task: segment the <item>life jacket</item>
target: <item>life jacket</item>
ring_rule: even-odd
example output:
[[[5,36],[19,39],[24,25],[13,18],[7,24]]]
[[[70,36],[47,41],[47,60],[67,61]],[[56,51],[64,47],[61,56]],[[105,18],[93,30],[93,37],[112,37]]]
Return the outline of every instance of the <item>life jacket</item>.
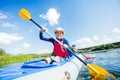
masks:
[[[54,41],[54,47],[53,52],[53,56],[59,56],[65,58],[67,57],[67,50],[63,48],[63,46],[58,43],[59,42]]]

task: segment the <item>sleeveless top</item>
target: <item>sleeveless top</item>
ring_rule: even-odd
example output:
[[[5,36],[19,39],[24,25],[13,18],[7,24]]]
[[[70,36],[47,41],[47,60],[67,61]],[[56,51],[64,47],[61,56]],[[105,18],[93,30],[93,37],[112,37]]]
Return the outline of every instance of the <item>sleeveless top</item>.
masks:
[[[53,55],[54,56],[59,56],[65,58],[67,57],[67,50],[63,48],[64,47],[57,42],[55,40],[54,42]]]

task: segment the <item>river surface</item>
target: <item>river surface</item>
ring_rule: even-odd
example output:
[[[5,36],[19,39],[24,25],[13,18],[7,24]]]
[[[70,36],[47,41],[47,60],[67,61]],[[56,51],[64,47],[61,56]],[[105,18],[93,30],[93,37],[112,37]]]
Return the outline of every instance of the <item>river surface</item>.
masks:
[[[109,72],[115,75],[116,77],[117,75],[117,79],[114,80],[120,80],[120,48],[115,49],[103,50],[94,52],[86,53],[86,57],[88,57],[88,56],[92,58],[93,57],[95,58],[91,61],[88,60],[88,63],[93,64],[95,64],[103,68]],[[79,73],[78,78],[77,80],[89,80],[90,76],[89,78],[89,74],[86,67],[85,68],[81,70],[83,71]],[[95,54],[96,52],[96,56]],[[110,78],[109,80],[111,80]]]

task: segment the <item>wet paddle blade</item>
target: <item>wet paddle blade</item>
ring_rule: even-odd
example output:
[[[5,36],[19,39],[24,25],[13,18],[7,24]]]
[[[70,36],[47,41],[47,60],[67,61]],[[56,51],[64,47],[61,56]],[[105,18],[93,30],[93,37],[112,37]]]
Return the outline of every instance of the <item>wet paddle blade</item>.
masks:
[[[108,77],[112,79],[113,79],[117,78],[112,74],[108,72],[104,69],[99,66],[98,66],[94,64],[88,64],[86,65],[90,74],[91,78],[91,80],[106,80]]]
[[[18,13],[21,18],[25,20],[30,20],[31,19],[31,15],[30,14],[26,9],[22,8]]]

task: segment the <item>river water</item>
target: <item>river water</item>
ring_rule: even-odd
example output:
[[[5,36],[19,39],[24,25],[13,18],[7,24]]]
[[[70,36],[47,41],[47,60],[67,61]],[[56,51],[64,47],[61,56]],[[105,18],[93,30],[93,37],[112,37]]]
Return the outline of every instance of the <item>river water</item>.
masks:
[[[91,61],[89,61],[87,62],[91,64],[95,64],[99,66],[100,66],[109,72],[113,74],[118,78],[114,80],[120,80],[120,48],[118,48],[116,49],[103,50],[94,52],[90,52],[90,54],[89,54],[88,52],[86,56],[87,56],[91,57],[89,56],[93,57],[94,55],[95,54],[91,54],[91,53],[96,53],[96,57]],[[90,77],[86,67],[83,69],[81,69],[83,70],[79,73],[78,78],[77,80],[89,80]],[[111,80],[110,78],[109,80]]]

